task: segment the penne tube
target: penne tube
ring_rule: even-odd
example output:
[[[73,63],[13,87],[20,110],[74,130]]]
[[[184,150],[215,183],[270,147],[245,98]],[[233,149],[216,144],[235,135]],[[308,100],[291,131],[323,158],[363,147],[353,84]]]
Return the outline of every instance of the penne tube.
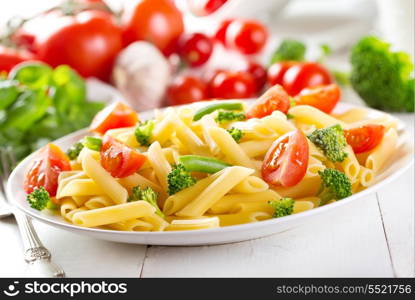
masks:
[[[88,154],[84,156],[82,161],[82,165],[85,172],[96,184],[101,189],[103,193],[109,196],[116,204],[125,203],[128,197],[128,193],[126,189],[121,185],[102,167],[100,163],[95,160],[91,155]]]
[[[133,201],[135,202],[130,202],[96,209],[78,212],[74,214],[72,220],[74,224],[84,227],[93,227],[111,224],[144,217],[155,213],[155,208],[147,202],[143,201]]]
[[[272,190],[268,190],[254,194],[229,194],[224,196],[210,208],[208,212],[211,214],[222,214],[231,212],[234,206],[238,204],[245,203],[266,203],[269,201],[279,200],[282,197],[278,193]]]
[[[222,174],[213,182],[199,195],[182,209],[175,214],[179,216],[190,217],[194,217],[201,216],[237,184],[250,175],[254,172],[254,170],[237,166],[229,167],[224,169]]]

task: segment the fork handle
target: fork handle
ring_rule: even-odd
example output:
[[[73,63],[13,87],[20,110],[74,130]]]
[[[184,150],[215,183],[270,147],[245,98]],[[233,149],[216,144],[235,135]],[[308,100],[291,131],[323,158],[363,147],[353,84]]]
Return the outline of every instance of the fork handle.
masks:
[[[16,210],[13,212],[16,219],[21,236],[24,248],[24,258],[28,265],[28,271],[32,277],[66,277],[63,269],[51,261],[51,253],[44,247],[39,238],[33,226],[31,219],[28,216]]]

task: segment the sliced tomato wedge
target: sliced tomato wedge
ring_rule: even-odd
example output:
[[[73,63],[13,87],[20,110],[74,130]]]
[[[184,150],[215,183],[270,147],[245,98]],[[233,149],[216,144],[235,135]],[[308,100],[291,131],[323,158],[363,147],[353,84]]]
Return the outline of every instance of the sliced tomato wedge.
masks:
[[[115,102],[97,113],[92,122],[90,126],[90,131],[102,134],[111,129],[134,126],[138,121],[138,116],[136,112],[131,108],[125,104],[120,102]]]
[[[261,118],[268,115],[272,114],[273,111],[278,110],[286,114],[290,108],[290,104],[289,95],[285,91],[283,87],[277,84],[267,90],[264,94],[259,97],[255,103],[251,106],[246,114],[247,118]]]
[[[309,148],[307,139],[302,131],[296,130],[282,136],[273,143],[265,156],[262,166],[262,178],[268,183],[275,186],[290,187],[295,185],[300,182],[305,175],[307,170],[309,155]]]
[[[109,136],[105,136],[103,139],[103,144],[100,153],[101,160],[101,164],[105,170],[107,170],[113,177],[120,178],[125,177],[131,175],[141,168],[145,161],[146,160],[146,156],[132,149],[113,138]]]
[[[352,147],[353,151],[357,154],[366,152],[371,150],[375,148],[381,141],[384,135],[385,131],[385,127],[381,125],[372,124],[368,124],[360,127],[344,130],[345,136],[348,144]]]
[[[314,107],[326,113],[330,113],[332,111],[339,101],[341,96],[341,91],[337,84],[330,84],[321,86],[306,88],[301,91],[300,94],[295,97],[295,101],[297,105],[309,105]]]
[[[56,196],[56,193],[58,185],[58,176],[63,171],[70,171],[71,169],[69,158],[66,155],[59,147],[53,144],[49,144],[40,150],[39,154],[32,162],[25,176],[24,187],[25,192],[29,194],[35,190],[33,189],[39,188],[43,186],[48,193],[52,197]]]

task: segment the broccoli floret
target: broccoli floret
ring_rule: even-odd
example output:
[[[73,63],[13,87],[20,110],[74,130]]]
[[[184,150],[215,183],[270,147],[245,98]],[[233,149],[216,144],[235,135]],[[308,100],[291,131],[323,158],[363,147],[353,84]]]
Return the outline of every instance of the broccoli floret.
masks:
[[[325,204],[331,200],[339,200],[347,197],[352,195],[351,184],[350,180],[344,173],[334,169],[327,168],[322,171],[318,172],[320,176],[322,182],[318,196],[321,200],[321,205]]]
[[[279,200],[273,200],[268,202],[268,204],[274,209],[273,218],[277,218],[285,216],[290,215],[293,213],[294,204],[294,200],[291,198],[282,198]]]
[[[157,199],[158,195],[157,194],[151,187],[147,187],[143,189],[139,186],[137,186],[132,188],[132,193],[129,197],[127,201],[129,202],[141,200],[145,201],[149,203],[156,208],[156,214],[160,216],[160,217],[164,217],[164,215],[160,209],[157,203]]]
[[[150,139],[152,135],[152,132],[154,128],[154,121],[152,120],[146,120],[148,121],[141,122],[137,127],[135,130],[135,135],[136,139],[140,145],[145,146],[149,146],[150,144]]]
[[[383,110],[390,111],[401,111],[414,112],[414,80],[411,76],[414,66],[409,55],[402,52],[391,52],[389,44],[373,36],[363,37],[352,49],[351,54],[351,61],[352,67],[350,81],[354,89],[369,106]]]
[[[225,111],[219,111],[217,117],[214,119],[219,123],[225,123],[233,121],[242,121],[246,119],[246,117],[245,113],[241,112]]]
[[[78,142],[74,144],[67,150],[67,152],[66,153],[70,160],[75,160],[79,155],[79,154],[84,147],[84,146],[82,142]]]
[[[35,209],[40,211],[46,208],[50,200],[50,198],[49,193],[45,190],[43,186],[37,188],[31,193],[27,195],[27,200],[30,206]]]
[[[178,192],[195,184],[197,180],[193,177],[191,175],[185,168],[182,164],[176,164],[172,166],[172,171],[168,174],[167,178],[168,184],[168,191],[169,195],[172,195]]]
[[[237,128],[233,127],[227,130],[234,140],[235,140],[238,144],[241,139],[243,135],[243,134],[242,130],[241,130]]]
[[[272,59],[271,58],[271,63],[273,63],[281,61],[300,61],[304,60],[306,49],[306,48],[305,44],[299,41],[290,39],[285,39],[287,40],[283,40],[277,49],[274,53]]]
[[[341,162],[347,157],[347,153],[344,150],[347,144],[342,127],[338,124],[337,124],[330,127],[318,129],[311,133],[308,137],[316,146],[320,148],[328,159],[333,162]]]

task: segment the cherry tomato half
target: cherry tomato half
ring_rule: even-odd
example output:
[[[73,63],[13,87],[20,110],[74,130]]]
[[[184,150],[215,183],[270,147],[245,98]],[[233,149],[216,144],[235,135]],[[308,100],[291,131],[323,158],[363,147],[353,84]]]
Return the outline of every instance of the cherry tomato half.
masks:
[[[260,92],[264,86],[266,81],[267,75],[267,73],[264,67],[258,63],[251,61],[247,61],[241,70],[247,72],[251,74],[255,82],[256,90],[256,92]]]
[[[199,79],[195,77],[189,76],[177,76],[170,85],[167,91],[167,97],[170,105],[180,105],[208,99],[207,89],[207,85]]]
[[[135,111],[125,104],[120,102],[116,102],[108,106],[96,114],[90,126],[90,131],[96,132],[102,134],[111,129],[134,126],[138,121],[138,117]]]
[[[278,84],[282,85],[283,83],[283,78],[287,70],[291,67],[296,64],[298,64],[298,62],[294,61],[285,61],[281,62],[278,62],[273,64],[268,68],[267,75],[267,80],[269,85],[273,85]]]
[[[209,84],[209,96],[213,98],[232,99],[245,98],[249,98],[255,96],[255,82],[251,74],[245,72],[223,71],[219,71],[212,79]]]
[[[349,129],[344,131],[347,142],[353,149],[356,154],[366,152],[371,150],[375,148],[381,141],[384,135],[385,131],[385,127],[381,125],[372,124],[368,124],[357,128]]]
[[[290,132],[280,137],[273,143],[265,156],[262,167],[262,178],[268,183],[275,186],[290,187],[295,185],[300,182],[305,175],[307,170],[309,154],[309,148],[307,139],[302,131],[296,130],[297,131]]]
[[[179,51],[181,56],[183,60],[189,64],[190,66],[195,67],[202,65],[207,62],[211,55],[213,50],[213,44],[210,38],[205,35],[201,33],[193,33],[182,38],[179,43]]]
[[[337,84],[331,84],[327,85],[307,88],[303,89],[295,98],[296,105],[309,105],[314,107],[326,113],[330,113],[334,108],[339,101],[341,96],[341,91]]]
[[[146,156],[132,149],[111,137],[109,136],[104,136],[103,141],[102,147],[100,152],[101,162],[102,167],[107,171],[114,177],[119,178],[126,177],[136,172],[144,163],[146,159]]]
[[[217,10],[224,4],[228,1],[226,0],[188,0],[188,2],[191,12],[198,16],[206,16],[211,14]]]
[[[71,171],[70,161],[64,152],[57,146],[53,144],[49,144],[42,148],[37,157],[32,162],[25,176],[24,187],[25,192],[29,194],[37,188],[44,187],[51,197],[55,197],[58,185],[58,176],[63,171]]]
[[[183,19],[180,10],[179,11],[172,0],[144,0],[137,3],[132,12],[127,10],[124,16],[123,42],[126,45],[138,40],[145,40],[152,43],[163,52],[166,56],[172,53],[175,49],[178,40],[184,29]]]
[[[226,45],[231,48],[239,51],[244,54],[253,54],[257,53],[262,50],[268,39],[268,34],[267,30],[264,25],[252,20],[238,20],[231,22],[226,30]]]
[[[285,91],[280,85],[275,85],[269,89],[255,101],[255,102],[249,109],[246,114],[247,118],[261,118],[268,115],[272,114],[272,112],[278,110],[286,114],[290,108],[290,104],[289,95]]]
[[[318,86],[322,85],[326,85],[332,83],[332,79],[330,74],[328,70],[323,66],[317,63],[313,62],[306,62],[293,65],[286,71],[283,77],[283,86],[289,95],[294,96],[301,92],[305,88]]]

